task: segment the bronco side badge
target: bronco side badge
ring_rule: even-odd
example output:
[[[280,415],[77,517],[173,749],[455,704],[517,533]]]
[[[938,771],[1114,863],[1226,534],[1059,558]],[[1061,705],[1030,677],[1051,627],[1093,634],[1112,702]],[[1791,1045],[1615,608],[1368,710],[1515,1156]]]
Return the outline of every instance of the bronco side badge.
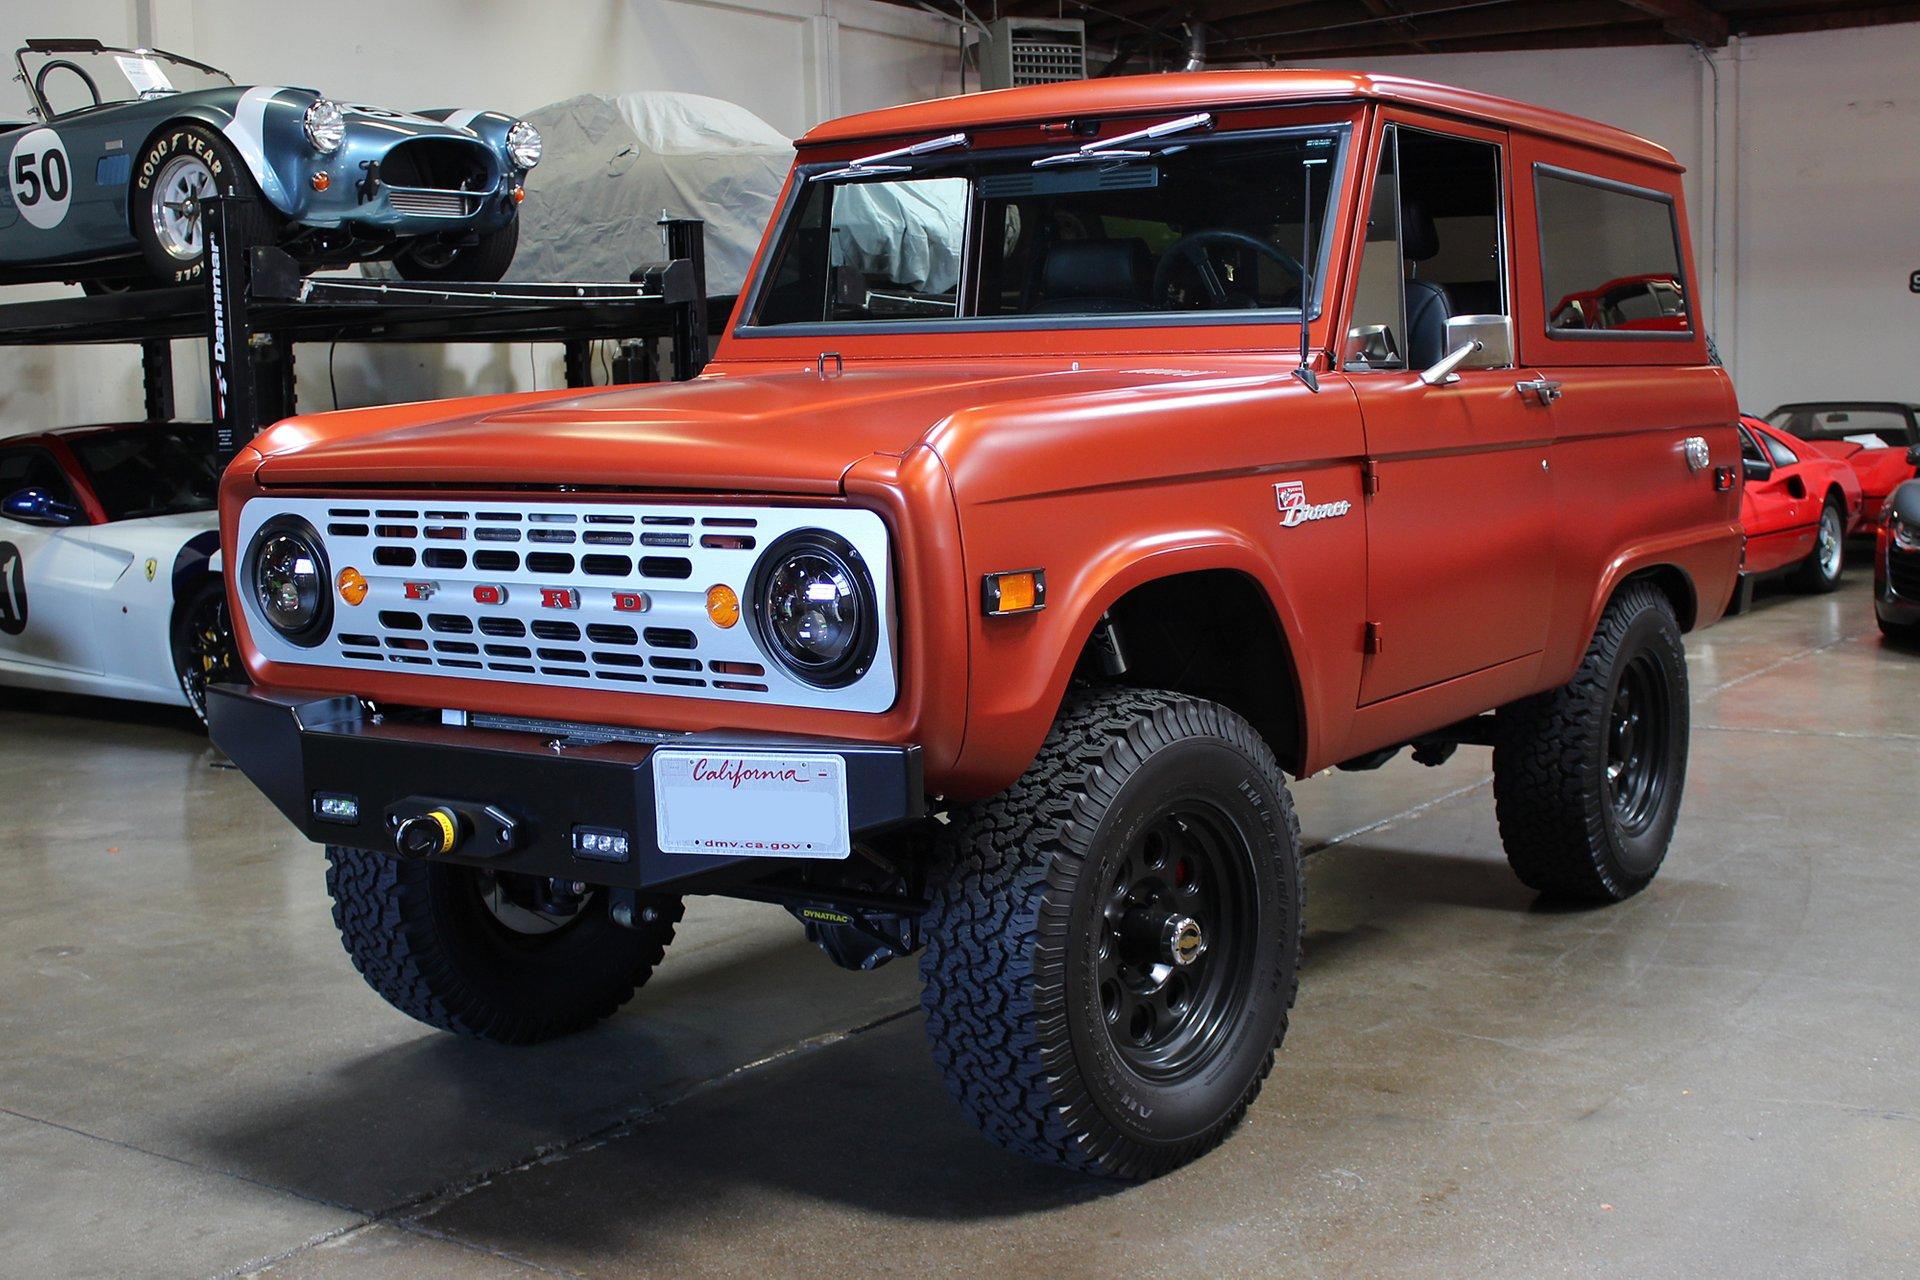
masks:
[[[1303,481],[1287,481],[1274,484],[1277,507],[1281,515],[1282,528],[1292,528],[1307,522],[1344,516],[1352,509],[1352,502],[1343,499],[1321,504],[1308,503]]]

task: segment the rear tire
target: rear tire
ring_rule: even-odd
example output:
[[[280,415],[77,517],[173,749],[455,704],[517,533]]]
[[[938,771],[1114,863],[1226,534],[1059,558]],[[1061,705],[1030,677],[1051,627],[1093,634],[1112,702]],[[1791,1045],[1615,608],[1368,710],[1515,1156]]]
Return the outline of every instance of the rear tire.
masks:
[[[1606,608],[1578,672],[1568,685],[1503,708],[1501,741],[1493,757],[1496,809],[1502,841],[1515,874],[1531,888],[1552,896],[1595,902],[1620,901],[1642,890],[1657,875],[1670,843],[1684,787],[1690,719],[1685,649],[1673,608],[1666,596],[1648,583],[1638,582],[1623,586]]]
[[[492,283],[504,278],[517,251],[518,221],[517,217],[496,231],[481,234],[475,244],[449,249],[431,242],[420,244],[398,255],[394,260],[395,270],[405,279],[417,281]]]
[[[238,233],[252,243],[272,243],[277,236],[278,218],[265,206],[244,161],[222,135],[207,127],[191,123],[165,126],[143,149],[136,161],[129,190],[129,213],[133,234],[155,282],[163,286],[186,286],[201,281],[206,267],[204,213],[199,201],[210,194],[244,197],[232,225]]]
[[[1298,832],[1288,792],[1269,748],[1243,719],[1216,704],[1161,691],[1108,690],[1071,697],[1032,766],[1011,789],[954,817],[937,866],[921,967],[929,1040],[952,1095],[987,1136],[1016,1153],[1085,1173],[1128,1179],[1157,1177],[1213,1149],[1239,1124],[1270,1070],[1297,987],[1303,904]]]
[[[1805,561],[1790,575],[1789,582],[1794,589],[1805,593],[1824,594],[1837,590],[1841,584],[1844,568],[1845,516],[1843,504],[1830,498],[1823,508],[1815,545]]]
[[[530,911],[516,917],[487,905],[488,872],[450,864],[408,861],[389,854],[329,846],[327,879],[335,923],[354,966],[375,991],[402,1013],[440,1029],[503,1043],[531,1044],[580,1030],[612,1014],[653,974],[683,911],[679,897],[644,897],[631,929],[616,924],[608,913],[605,892],[590,895],[576,914],[535,932]]]

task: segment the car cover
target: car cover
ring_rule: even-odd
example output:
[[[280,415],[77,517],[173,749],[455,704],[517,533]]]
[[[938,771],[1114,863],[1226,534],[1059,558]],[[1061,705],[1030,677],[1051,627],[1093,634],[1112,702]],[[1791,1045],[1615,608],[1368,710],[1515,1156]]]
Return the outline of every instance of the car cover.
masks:
[[[507,278],[524,281],[624,281],[637,265],[664,257],[657,222],[663,213],[704,220],[709,294],[728,297],[739,292],[794,157],[793,145],[784,135],[742,106],[711,97],[670,91],[642,91],[619,94],[586,94],[542,107],[526,117],[541,131],[543,160],[529,175],[516,257]]]

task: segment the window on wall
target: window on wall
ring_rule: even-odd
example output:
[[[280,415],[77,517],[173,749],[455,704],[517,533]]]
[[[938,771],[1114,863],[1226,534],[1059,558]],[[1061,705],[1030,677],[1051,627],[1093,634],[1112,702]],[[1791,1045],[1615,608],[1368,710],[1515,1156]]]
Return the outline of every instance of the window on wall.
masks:
[[[1543,167],[1536,168],[1536,192],[1549,331],[1556,336],[1608,333],[1639,335],[1690,334],[1693,330],[1690,302],[1681,264],[1675,206],[1667,196]]]
[[[1448,321],[1457,316],[1507,314],[1502,244],[1502,196],[1499,148],[1490,144],[1391,125],[1385,134],[1368,217],[1366,238],[1343,366],[1350,372],[1430,367],[1447,354]]]

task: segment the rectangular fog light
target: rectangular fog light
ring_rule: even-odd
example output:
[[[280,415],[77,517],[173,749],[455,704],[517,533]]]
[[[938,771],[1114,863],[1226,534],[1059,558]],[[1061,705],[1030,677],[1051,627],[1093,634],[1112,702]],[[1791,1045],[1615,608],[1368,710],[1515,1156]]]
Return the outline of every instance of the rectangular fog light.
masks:
[[[577,857],[610,862],[627,862],[630,852],[630,840],[627,832],[618,829],[580,826],[572,828],[573,852]]]
[[[317,820],[344,825],[357,825],[359,821],[359,802],[357,797],[342,793],[316,792],[313,797],[313,812]]]

